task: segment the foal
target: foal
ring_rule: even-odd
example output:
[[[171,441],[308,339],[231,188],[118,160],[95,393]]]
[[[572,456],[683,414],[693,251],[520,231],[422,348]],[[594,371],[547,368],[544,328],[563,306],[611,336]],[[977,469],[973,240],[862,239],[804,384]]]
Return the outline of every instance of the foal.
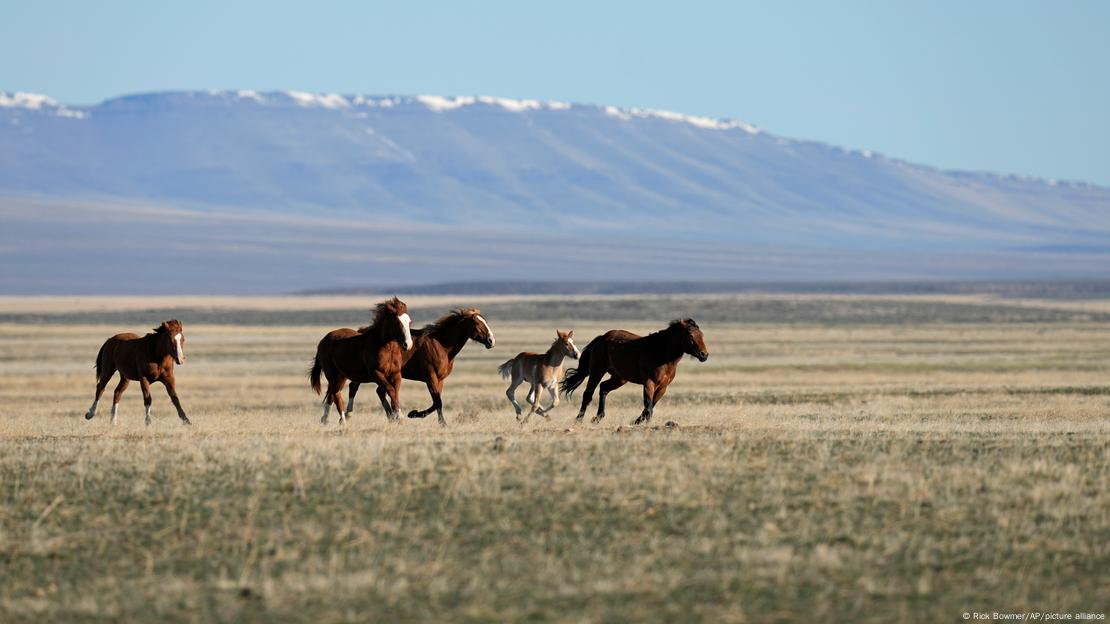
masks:
[[[565,357],[570,357],[577,360],[581,354],[572,339],[573,331],[563,332],[556,329],[557,338],[544,354],[523,352],[499,366],[498,371],[503,378],[511,378],[511,383],[506,391],[506,395],[516,411],[516,418],[522,424],[527,422],[532,413],[537,413],[546,418],[549,412],[559,404],[557,387],[562,375],[562,364]],[[515,390],[525,381],[531,383],[528,399],[531,404],[531,410],[522,418],[522,408],[515,399]],[[547,390],[551,397],[551,404],[545,409],[540,406],[540,388]]]
[[[109,338],[99,350],[96,361],[97,384],[93,403],[84,417],[89,421],[95,416],[99,400],[108,382],[118,370],[120,374],[120,379],[114,391],[110,422],[115,425],[119,401],[131,380],[139,381],[145,405],[145,424],[150,426],[152,398],[149,384],[160,381],[165,387],[182,423],[186,425],[191,424],[182,407],[175,389],[174,364],[183,364],[185,360],[183,345],[185,341],[182,322],[170,319],[142,337],[132,333],[122,333]]]

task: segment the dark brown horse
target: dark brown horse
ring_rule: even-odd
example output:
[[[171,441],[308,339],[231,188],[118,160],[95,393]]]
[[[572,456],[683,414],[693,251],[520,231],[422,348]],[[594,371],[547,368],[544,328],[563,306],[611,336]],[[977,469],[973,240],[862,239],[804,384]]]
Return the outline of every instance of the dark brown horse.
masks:
[[[607,372],[611,376],[600,384],[597,415],[591,421],[596,424],[605,417],[605,401],[607,394],[629,382],[643,385],[644,410],[633,424],[647,423],[652,416],[655,405],[661,400],[669,385],[675,378],[678,363],[686,353],[703,362],[709,357],[701,329],[693,319],[672,321],[667,328],[644,337],[622,330],[612,330],[594,339],[583,349],[578,369],[569,369],[561,385],[562,392],[568,396],[584,381],[588,379],[577,421],[582,421],[595,388]]]
[[[132,379],[139,381],[145,405],[145,425],[151,425],[151,400],[150,383],[161,382],[165,387],[182,423],[186,425],[190,424],[176,393],[174,373],[174,363],[183,364],[185,360],[183,348],[185,340],[182,323],[177,320],[168,320],[143,337],[130,333],[117,334],[105,341],[100,349],[95,363],[97,379],[94,401],[85,416],[86,420],[92,419],[96,413],[98,402],[108,382],[116,372],[120,372],[120,379],[114,391],[110,423],[116,423],[118,405],[122,395]]]
[[[442,392],[444,381],[453,369],[453,360],[469,339],[484,344],[487,349],[494,348],[495,340],[488,324],[478,308],[467,308],[454,311],[421,329],[412,331],[416,346],[405,354],[405,362],[402,370],[403,378],[426,383],[433,404],[425,410],[413,410],[408,413],[408,418],[423,418],[436,411],[440,425],[446,425],[442,410]],[[352,405],[359,385],[352,382],[350,389],[350,402]]]
[[[404,352],[412,347],[411,322],[405,303],[395,297],[377,305],[373,311],[372,324],[362,331],[346,328],[337,329],[327,334],[319,343],[309,377],[312,389],[319,395],[321,391],[320,376],[322,372],[328,383],[323,405],[322,423],[326,425],[331,404],[335,403],[341,424],[347,422],[342,395],[343,387],[349,379],[353,388],[360,383],[373,382],[377,384],[377,393],[389,421],[396,422],[399,418],[399,391]]]

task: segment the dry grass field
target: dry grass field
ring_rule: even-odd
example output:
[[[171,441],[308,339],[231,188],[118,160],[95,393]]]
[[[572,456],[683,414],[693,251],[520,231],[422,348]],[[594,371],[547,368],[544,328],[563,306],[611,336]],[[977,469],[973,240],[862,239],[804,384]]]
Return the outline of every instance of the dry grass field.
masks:
[[[989,302],[976,298],[753,298],[576,305],[611,311],[609,320],[535,300],[482,302],[499,344],[490,352],[473,343],[463,351],[445,392],[448,429],[430,419],[389,425],[367,389],[348,426],[319,426],[320,408],[304,377],[315,343],[340,313],[355,327],[366,314],[349,301],[280,304],[280,324],[233,324],[236,314],[266,307],[215,302],[162,302],[150,313],[138,305],[82,305],[30,300],[0,302],[0,621],[414,621],[883,621],[963,621],[963,612],[1110,612],[1110,307],[1103,302]],[[580,345],[611,326],[647,333],[683,306],[702,323],[712,357],[703,365],[688,357],[650,427],[628,426],[640,410],[638,386],[613,393],[605,423],[572,425],[577,405],[565,401],[548,420],[517,426],[494,367],[521,350],[545,347],[559,328],[573,328]],[[154,425],[143,427],[141,393],[133,383],[112,428],[105,399],[95,421],[83,420],[93,389],[92,359],[104,337],[121,330],[145,331],[171,312],[186,322],[188,362],[177,371],[179,393],[194,425],[181,427],[161,386],[154,387]],[[401,389],[404,408],[427,406],[424,387],[410,382]],[[413,304],[418,324],[448,302],[428,299]]]

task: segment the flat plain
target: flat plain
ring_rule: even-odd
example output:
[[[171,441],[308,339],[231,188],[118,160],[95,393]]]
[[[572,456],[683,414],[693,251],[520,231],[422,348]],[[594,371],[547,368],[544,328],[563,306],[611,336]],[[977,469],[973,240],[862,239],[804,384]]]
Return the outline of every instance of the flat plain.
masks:
[[[417,324],[459,303],[480,303],[498,339],[493,351],[472,343],[463,350],[446,388],[447,429],[430,419],[389,425],[367,390],[346,427],[319,425],[320,407],[304,375],[318,338],[333,327],[361,325],[374,298],[126,300],[6,299],[0,305],[0,621],[962,621],[963,612],[1110,612],[1110,303],[939,297],[657,297],[412,299]],[[606,421],[574,425],[578,396],[524,427],[516,424],[495,366],[522,350],[542,350],[560,329],[573,329],[580,346],[610,327],[649,333],[679,315],[700,321],[712,356],[704,365],[688,357],[650,426],[629,426],[639,411],[639,387],[627,386],[611,395]],[[177,371],[179,393],[194,425],[181,427],[161,386],[153,387],[155,423],[143,427],[141,394],[132,384],[111,427],[105,399],[96,420],[84,421],[94,385],[92,362],[101,341],[120,330],[142,332],[171,315],[186,322],[188,362]],[[411,381],[401,388],[404,408],[427,406],[425,388]]]

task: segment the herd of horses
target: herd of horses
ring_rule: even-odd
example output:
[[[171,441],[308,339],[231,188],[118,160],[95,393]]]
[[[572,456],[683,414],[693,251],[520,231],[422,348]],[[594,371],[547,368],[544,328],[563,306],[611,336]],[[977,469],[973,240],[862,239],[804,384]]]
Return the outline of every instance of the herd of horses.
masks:
[[[401,414],[399,392],[403,379],[424,382],[433,402],[427,409],[409,411],[407,418],[423,418],[436,411],[439,424],[445,425],[442,397],[444,382],[453,370],[454,359],[471,339],[491,350],[496,344],[491,328],[477,308],[461,308],[420,329],[412,329],[407,305],[395,296],[374,306],[371,325],[357,329],[343,328],[331,331],[320,340],[308,375],[311,389],[324,395],[321,423],[326,424],[333,404],[342,425],[354,408],[356,394],[363,383],[373,383],[388,421],[398,422]],[[551,410],[559,404],[559,392],[568,397],[585,382],[577,423],[583,419],[594,393],[598,389],[597,415],[591,420],[595,424],[604,419],[606,395],[630,382],[643,386],[643,410],[633,424],[647,423],[675,377],[679,361],[688,354],[703,362],[709,357],[702,332],[693,318],[672,321],[666,328],[643,337],[624,330],[611,330],[591,340],[580,352],[573,340],[573,331],[556,331],[556,339],[544,353],[522,352],[497,367],[501,376],[511,381],[506,394],[522,425],[533,413],[548,418]],[[94,400],[84,418],[92,420],[107,384],[117,371],[121,375],[112,397],[111,422],[115,424],[119,400],[131,381],[138,381],[143,393],[146,425],[151,424],[151,384],[162,382],[183,424],[190,424],[175,390],[174,364],[184,364],[184,326],[179,320],[168,320],[143,337],[125,332],[105,340],[95,360],[97,380]],[[525,415],[515,396],[518,386],[528,382],[530,411]],[[563,361],[569,357],[579,362],[562,376]],[[548,407],[541,406],[541,395],[545,391],[551,396]],[[341,393],[349,383],[349,393],[346,403]]]

